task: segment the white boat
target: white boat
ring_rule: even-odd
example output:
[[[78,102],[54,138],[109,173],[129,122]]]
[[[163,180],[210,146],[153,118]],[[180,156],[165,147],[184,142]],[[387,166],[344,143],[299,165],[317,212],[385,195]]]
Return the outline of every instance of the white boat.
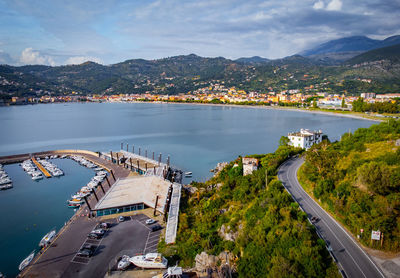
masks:
[[[56,229],[53,229],[43,237],[39,244],[40,247],[43,247],[47,245],[55,238],[56,234]]]
[[[84,201],[80,199],[75,198],[70,200],[67,202],[70,204],[80,204],[84,203]]]
[[[131,266],[130,257],[126,255],[125,255],[124,254],[119,262],[118,261],[117,268],[119,270],[125,270],[130,264]]]
[[[129,261],[138,267],[145,268],[167,268],[168,260],[161,255],[160,253],[149,253],[145,255],[135,256],[130,258]]]
[[[29,264],[33,259],[35,255],[35,250],[31,252],[31,254],[22,261],[19,266],[19,270],[22,271],[25,267],[29,265]]]
[[[32,178],[32,180],[38,180],[43,179],[43,176],[41,175],[33,175]]]
[[[185,176],[187,177],[191,177],[192,176],[192,172],[185,172]]]
[[[0,185],[5,184],[11,183],[12,181],[8,176],[7,177],[0,179]]]
[[[4,190],[9,189],[13,187],[12,183],[10,183],[8,184],[0,185],[0,190]]]

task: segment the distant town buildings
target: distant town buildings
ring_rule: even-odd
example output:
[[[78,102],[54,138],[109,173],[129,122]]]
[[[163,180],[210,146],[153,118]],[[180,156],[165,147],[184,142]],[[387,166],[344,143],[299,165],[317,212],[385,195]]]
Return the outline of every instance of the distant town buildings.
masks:
[[[255,158],[251,158],[246,157],[242,158],[243,170],[243,174],[244,176],[252,174],[252,172],[258,169],[259,164],[259,160]]]
[[[308,149],[313,145],[322,142],[322,132],[321,130],[317,131],[311,131],[307,129],[301,129],[300,132],[289,133],[288,135],[289,141],[290,139],[289,145],[296,147],[300,147],[304,149]]]

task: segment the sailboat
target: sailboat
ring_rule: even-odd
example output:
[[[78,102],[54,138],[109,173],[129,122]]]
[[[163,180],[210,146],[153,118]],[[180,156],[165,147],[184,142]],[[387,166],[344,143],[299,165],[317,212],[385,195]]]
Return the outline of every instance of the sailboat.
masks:
[[[19,270],[21,271],[27,266],[28,266],[33,259],[35,255],[35,250],[33,250],[28,257],[27,257],[21,262],[19,266]]]

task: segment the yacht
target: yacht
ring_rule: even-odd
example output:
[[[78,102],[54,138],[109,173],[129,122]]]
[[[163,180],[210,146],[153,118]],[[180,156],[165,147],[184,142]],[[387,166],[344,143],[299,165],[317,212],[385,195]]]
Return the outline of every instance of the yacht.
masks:
[[[41,240],[39,244],[40,247],[44,247],[50,243],[51,243],[54,238],[55,238],[56,234],[56,229],[52,229],[51,231],[44,236]]]
[[[33,259],[35,255],[35,250],[31,252],[29,256],[24,259],[20,264],[19,266],[19,270],[22,271],[25,267],[29,265],[29,264]]]
[[[136,256],[130,258],[129,261],[138,267],[145,268],[167,268],[168,260],[165,258],[159,253],[147,253],[149,254]]]

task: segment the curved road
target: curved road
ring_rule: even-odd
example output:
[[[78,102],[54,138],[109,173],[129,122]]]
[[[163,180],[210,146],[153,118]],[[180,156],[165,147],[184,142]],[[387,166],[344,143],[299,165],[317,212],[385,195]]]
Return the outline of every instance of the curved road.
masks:
[[[346,231],[305,192],[299,183],[297,177],[297,172],[300,166],[303,164],[304,160],[300,158],[291,158],[281,165],[278,171],[278,178],[294,199],[308,215],[310,220],[313,215],[321,219],[314,224],[320,237],[326,241],[328,248],[334,259],[342,270],[343,277],[366,278],[380,278],[385,276],[379,268],[366,253]]]

